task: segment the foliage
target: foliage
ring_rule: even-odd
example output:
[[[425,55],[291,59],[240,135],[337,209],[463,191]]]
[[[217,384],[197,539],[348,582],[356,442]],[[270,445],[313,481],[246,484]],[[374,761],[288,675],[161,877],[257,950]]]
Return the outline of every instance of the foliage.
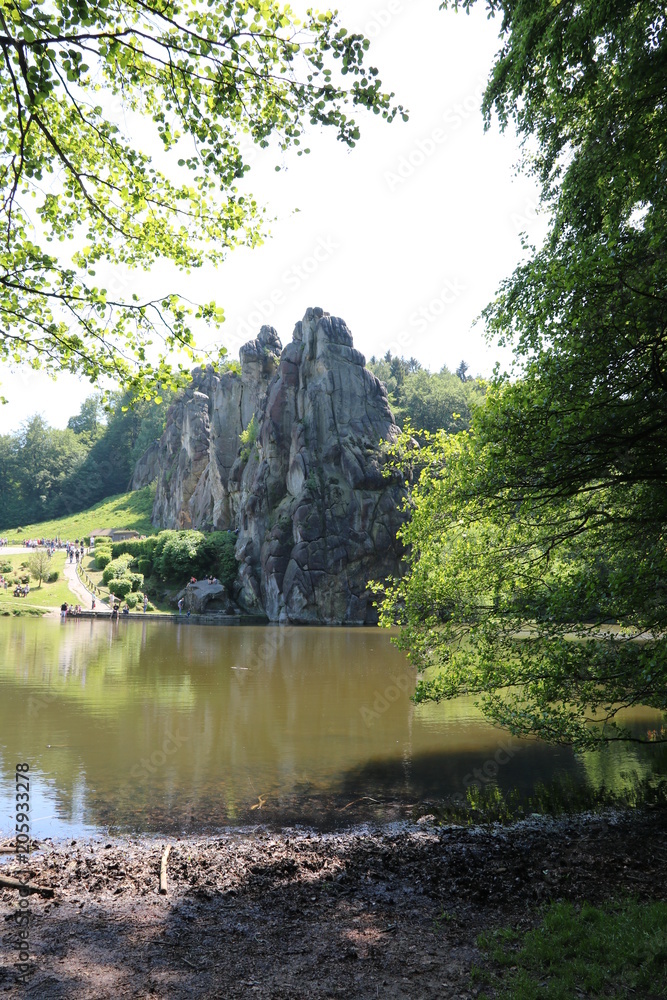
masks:
[[[47,577],[47,583],[54,583],[58,581],[60,574],[58,570],[52,570]]]
[[[540,925],[522,935],[510,929],[496,931],[480,936],[479,944],[493,963],[494,969],[477,970],[475,978],[489,984],[497,1000],[569,1000],[576,996],[618,998],[655,995],[656,985],[664,982],[665,960],[665,936],[667,932],[667,905],[663,902],[641,902],[634,900],[623,900],[598,907],[585,902],[579,908],[568,902],[551,903]]]
[[[139,573],[128,573],[126,578],[130,580],[132,592],[136,592],[140,590],[138,589],[143,586],[144,580],[143,574]]]
[[[108,581],[108,585],[110,592],[120,599],[124,598],[132,591],[132,583],[129,577],[121,577],[117,578],[113,578]]]
[[[252,449],[256,443],[259,431],[259,425],[255,414],[253,414],[247,427],[240,433],[239,438],[241,446],[240,455],[242,461],[247,462],[250,456]]]
[[[43,579],[48,575],[51,564],[51,561],[45,549],[38,549],[28,559],[27,564],[30,574],[33,578],[38,580],[38,586],[41,587]]]
[[[386,386],[394,417],[399,426],[410,425],[420,430],[426,430],[433,433],[440,429],[455,433],[469,428],[473,408],[484,400],[485,383],[478,379],[461,378],[461,374],[452,375],[445,366],[437,373],[430,373],[414,358],[407,360],[387,353],[382,359],[371,358],[367,366]]]
[[[114,578],[121,578],[126,576],[131,560],[126,556],[122,556],[117,559],[113,560],[107,564],[103,572],[102,579],[105,586],[110,586],[110,581]]]
[[[489,0],[489,9],[503,12],[503,43],[483,102],[488,120],[495,109],[503,126],[512,120],[531,148],[530,165],[542,183],[544,205],[553,212],[547,243],[517,268],[484,314],[490,335],[514,346],[514,377],[499,375],[483,406],[474,411],[471,434],[430,442],[422,459],[426,468],[411,499],[413,520],[404,537],[412,547],[410,575],[391,592],[384,621],[399,617],[405,626],[402,641],[419,663],[444,667],[438,675],[430,672],[420,686],[419,697],[450,697],[463,690],[477,693],[488,716],[518,734],[531,734],[583,748],[612,739],[664,740],[664,734],[629,733],[618,720],[618,707],[640,704],[667,709],[667,559],[664,542],[667,519],[667,337],[667,148],[663,140],[667,123],[667,23],[659,3],[540,2],[529,4]]]
[[[224,586],[230,587],[236,578],[238,567],[234,553],[236,540],[234,535],[228,532],[212,532],[207,534],[194,530],[163,530],[158,535],[141,540],[131,540],[114,543],[112,550],[115,558],[119,560],[125,554],[137,560],[138,569],[146,576],[155,573],[164,581],[181,580],[194,576],[198,578],[210,575],[217,577]]]
[[[108,566],[112,559],[110,548],[101,546],[96,548],[95,557],[95,562],[96,568],[103,570]]]
[[[159,386],[180,384],[189,377],[180,366],[175,372],[165,358],[177,346],[193,355],[192,309],[173,292],[149,302],[132,293],[111,293],[96,276],[97,267],[148,270],[157,259],[167,259],[182,271],[220,261],[233,246],[258,244],[263,230],[261,212],[253,198],[239,193],[234,183],[248,170],[241,150],[244,139],[264,147],[273,139],[280,151],[300,144],[306,123],[333,126],[340,141],[354,147],[360,129],[345,109],[350,105],[367,108],[391,121],[398,110],[383,91],[375,69],[363,67],[368,40],[341,29],[334,14],[308,13],[303,24],[274,0],[223,0],[214,4],[193,0],[138,3],[134,0],[38,3],[2,0],[0,80],[3,153],[0,162],[0,221],[3,249],[0,259],[0,306],[3,330],[0,358],[81,373],[94,383],[106,374],[139,394],[159,394]],[[219,323],[223,315],[214,302],[195,307],[194,318]],[[168,174],[159,169],[140,143],[152,141],[162,147]],[[129,119],[142,126],[138,141],[122,132]],[[156,359],[145,350],[157,335],[165,347]],[[53,247],[76,238],[73,252],[59,255]],[[346,79],[331,70],[338,65]]]
[[[148,446],[163,433],[171,393],[165,390],[162,403],[139,401],[131,405],[129,395],[116,394],[111,397],[106,421],[103,425],[100,418],[91,416],[91,403],[99,411],[99,398],[91,397],[83,403],[78,417],[71,418],[65,431],[50,429],[41,416],[32,417],[17,433],[0,437],[0,525],[11,525],[20,517],[38,518],[55,517],[85,509],[104,498],[124,491],[131,479],[136,463]]]

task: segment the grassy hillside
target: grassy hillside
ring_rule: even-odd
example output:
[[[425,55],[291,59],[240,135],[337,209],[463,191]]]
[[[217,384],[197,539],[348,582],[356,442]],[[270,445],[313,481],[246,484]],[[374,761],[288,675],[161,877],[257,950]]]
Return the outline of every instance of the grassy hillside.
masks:
[[[26,539],[43,537],[50,538],[58,537],[71,540],[87,536],[93,529],[108,528],[134,529],[142,534],[151,534],[156,532],[150,519],[154,498],[154,486],[148,486],[141,490],[127,493],[108,498],[85,511],[57,519],[28,525],[24,525],[3,529],[2,535],[8,538],[9,544],[22,544]]]

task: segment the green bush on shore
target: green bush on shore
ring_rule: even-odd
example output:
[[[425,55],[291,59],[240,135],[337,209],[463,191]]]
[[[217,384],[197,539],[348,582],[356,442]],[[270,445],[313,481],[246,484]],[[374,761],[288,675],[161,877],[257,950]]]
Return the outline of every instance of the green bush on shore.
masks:
[[[182,580],[194,575],[199,578],[210,574],[215,576],[229,589],[236,578],[238,567],[234,553],[236,540],[232,532],[212,532],[208,534],[193,530],[166,530],[143,540],[136,540],[114,543],[111,550],[114,560],[128,554],[136,559],[138,568],[146,577],[154,573],[163,580]]]
[[[130,593],[132,588],[132,584],[129,578],[124,577],[122,578],[114,578],[109,581],[108,585],[110,592],[120,599],[127,597]]]

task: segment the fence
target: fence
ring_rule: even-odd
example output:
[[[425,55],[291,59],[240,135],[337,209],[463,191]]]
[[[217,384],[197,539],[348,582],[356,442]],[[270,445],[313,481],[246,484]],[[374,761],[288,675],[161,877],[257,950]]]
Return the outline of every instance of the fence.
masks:
[[[80,563],[77,563],[76,569],[77,577],[84,587],[92,594],[102,600],[106,600],[106,595],[103,595],[100,589],[92,580],[87,573],[82,567]]]

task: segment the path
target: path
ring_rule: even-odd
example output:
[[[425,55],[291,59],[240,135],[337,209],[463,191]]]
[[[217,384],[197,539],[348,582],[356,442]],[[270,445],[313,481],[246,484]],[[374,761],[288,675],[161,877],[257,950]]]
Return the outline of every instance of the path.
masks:
[[[64,570],[64,576],[72,593],[75,594],[82,608],[88,610],[92,610],[92,596],[84,586],[79,579],[76,572],[76,563],[66,560]],[[105,604],[101,603],[100,599],[96,597],[96,611],[109,613],[109,609]]]

